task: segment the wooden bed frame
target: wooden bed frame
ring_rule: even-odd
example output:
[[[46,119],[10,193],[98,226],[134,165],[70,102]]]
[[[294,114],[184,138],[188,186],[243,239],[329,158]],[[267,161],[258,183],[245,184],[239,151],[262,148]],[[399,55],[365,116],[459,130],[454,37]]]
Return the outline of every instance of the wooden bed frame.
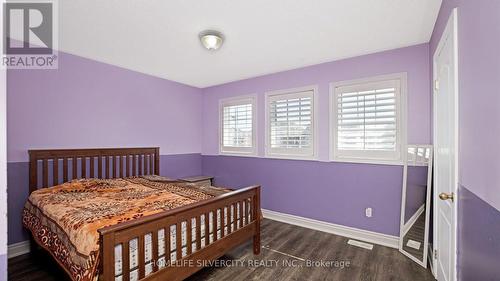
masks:
[[[122,244],[122,281],[129,281],[129,241],[138,238],[138,271],[140,280],[183,280],[199,270],[209,261],[217,259],[233,248],[253,238],[253,251],[257,256],[260,252],[260,186],[251,186],[216,197],[156,214],[99,229],[101,254],[100,259],[100,280],[115,281],[115,245]],[[30,193],[40,188],[47,187],[78,178],[114,178],[144,175],[159,175],[160,157],[158,146],[150,148],[118,148],[84,149],[29,150],[30,161],[29,178],[29,187]],[[182,256],[182,247],[176,246],[176,264],[159,269],[158,264],[158,230],[169,230],[171,226],[175,226],[177,234],[181,234],[181,225],[186,224],[186,242],[196,237],[196,250],[192,249],[191,243],[186,243],[187,255]],[[205,218],[205,246],[201,248],[201,215],[210,216],[210,212],[214,215],[212,226],[213,233],[228,226],[227,235],[221,230],[221,237],[213,236],[213,241],[209,243],[209,221]],[[145,237],[149,233],[152,237],[152,250],[153,272],[145,277]],[[250,214],[232,221],[232,212],[225,212],[229,220],[224,219],[224,208],[239,210],[240,214]],[[165,231],[165,253],[170,253],[170,231]],[[176,245],[181,245],[182,234],[176,236]],[[192,233],[192,221],[194,217],[196,224],[195,233]],[[216,222],[217,210],[220,210],[220,223]],[[165,254],[167,266],[171,255]],[[49,165],[52,172],[49,176]],[[231,222],[234,226],[231,232]]]

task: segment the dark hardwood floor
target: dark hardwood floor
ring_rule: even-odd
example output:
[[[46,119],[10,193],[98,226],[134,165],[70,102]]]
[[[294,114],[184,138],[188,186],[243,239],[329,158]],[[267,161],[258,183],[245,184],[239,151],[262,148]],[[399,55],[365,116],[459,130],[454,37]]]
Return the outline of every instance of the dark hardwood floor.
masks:
[[[250,242],[234,249],[219,260],[219,267],[207,267],[191,277],[188,280],[296,280],[374,280],[393,281],[406,280],[413,281],[434,279],[429,271],[416,264],[401,254],[396,249],[375,245],[372,250],[368,250],[347,244],[348,238],[265,219],[262,224],[262,248],[260,256],[254,256],[252,252],[252,246]],[[29,254],[17,257],[9,260],[9,280],[16,281],[38,280],[42,281],[57,280],[68,280],[65,274],[51,258],[42,251],[34,255]],[[308,267],[309,261],[320,262],[331,262],[327,264]]]

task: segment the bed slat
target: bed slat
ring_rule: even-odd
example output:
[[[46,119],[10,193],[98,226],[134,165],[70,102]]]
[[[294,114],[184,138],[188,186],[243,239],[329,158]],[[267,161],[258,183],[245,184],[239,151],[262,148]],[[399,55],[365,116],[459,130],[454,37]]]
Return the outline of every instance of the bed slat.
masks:
[[[221,210],[220,213],[219,217],[220,221],[220,227],[221,235],[221,239],[224,238],[224,234],[225,220],[225,208],[223,207],[219,210]]]
[[[99,155],[98,158],[98,178],[103,178],[102,173],[102,156]]]
[[[156,230],[152,231],[152,258],[153,272],[156,272],[158,268],[158,232],[159,231]]]
[[[170,262],[171,257],[171,253],[170,228],[171,230],[170,225],[167,224],[165,228],[164,236],[165,244],[165,265],[168,265]]]
[[[120,178],[123,178],[123,156],[120,156]]]
[[[68,159],[69,158],[65,157],[63,159],[63,182],[67,182],[68,180]]]
[[[106,161],[105,166],[106,166],[105,173],[105,178],[108,179],[110,178],[110,159],[109,157],[111,156],[105,156],[105,163]]]
[[[142,166],[143,162],[143,155],[139,155],[138,158],[139,169],[138,170],[139,175],[144,175],[143,164]]]
[[[145,274],[145,242],[144,235],[140,235],[138,238],[138,263],[139,275],[139,279],[140,279],[144,278]]]
[[[81,160],[81,178],[87,178],[87,175],[86,170],[87,164],[86,157],[82,157]]]
[[[205,233],[204,240],[205,242],[204,247],[206,247],[209,243],[209,231],[210,233],[209,224],[209,212],[208,212],[204,214],[205,229],[204,227]]]
[[[190,219],[189,218],[186,222],[186,249],[187,255],[190,255],[192,252],[192,220]]]
[[[150,154],[149,161],[150,159],[149,169],[149,173],[152,173],[153,171],[153,154]]]
[[[53,158],[53,184],[54,186],[58,184],[59,176],[58,165],[59,160],[56,156],[56,158]]]
[[[177,222],[179,223],[176,223],[176,261],[181,260],[182,256],[182,222]]]
[[[91,156],[89,162],[90,160],[90,178],[94,178],[95,166],[94,168],[95,162],[94,164],[95,160],[93,156]]]
[[[76,179],[78,178],[77,171],[77,157],[75,156],[73,156],[72,161],[72,179]]]
[[[132,158],[133,163],[132,168],[132,176],[136,176],[136,169],[137,155],[133,155]]]
[[[196,234],[195,232],[196,240],[196,249],[199,250],[201,249],[201,216],[197,215],[199,216],[196,216]]]
[[[48,161],[47,159],[43,159],[43,185],[44,187],[48,187]]]
[[[211,241],[215,242],[217,239],[217,209],[212,211],[212,230],[213,240]]]
[[[126,155],[128,156],[125,156],[126,162],[126,176],[129,177],[130,177],[130,155]]]
[[[112,158],[113,156],[113,178],[116,178],[117,177],[117,173],[116,170],[118,170],[118,166],[117,162],[116,157],[115,155],[111,156]]]
[[[239,201],[238,203],[239,207],[239,228],[240,228],[244,226],[243,223],[243,201]]]
[[[130,255],[129,241],[126,241],[122,243],[122,280],[125,281],[129,281],[130,273],[130,262],[129,253]]]

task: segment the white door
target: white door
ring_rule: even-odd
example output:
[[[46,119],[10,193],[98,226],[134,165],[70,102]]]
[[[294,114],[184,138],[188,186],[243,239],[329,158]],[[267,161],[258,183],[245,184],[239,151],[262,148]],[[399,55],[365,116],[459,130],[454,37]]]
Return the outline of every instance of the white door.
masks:
[[[457,47],[457,33],[456,8],[452,13],[438,46],[434,55],[434,99],[434,137],[435,157],[434,184],[435,188],[434,195],[434,251],[437,251],[433,261],[435,274],[438,281],[456,281],[456,230],[457,178],[458,118]]]

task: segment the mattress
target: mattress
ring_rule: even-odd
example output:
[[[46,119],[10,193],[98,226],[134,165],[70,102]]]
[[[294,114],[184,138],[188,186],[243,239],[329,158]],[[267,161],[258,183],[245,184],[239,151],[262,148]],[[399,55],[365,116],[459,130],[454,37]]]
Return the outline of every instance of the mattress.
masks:
[[[68,272],[72,280],[95,280],[99,274],[98,267],[100,258],[98,229],[112,225],[161,212],[215,197],[231,190],[187,184],[173,183],[158,176],[145,176],[117,179],[85,179],[75,180],[52,187],[37,190],[30,195],[23,211],[23,225],[32,233],[34,238],[40,245],[51,253],[59,264]],[[151,256],[151,236],[145,238],[149,243],[147,255]],[[171,241],[176,241],[175,235],[170,228]],[[115,265],[119,270],[120,261],[116,260]],[[165,237],[165,233],[158,233],[159,237]],[[130,241],[132,246],[138,242]],[[175,244],[170,247],[175,250]]]

